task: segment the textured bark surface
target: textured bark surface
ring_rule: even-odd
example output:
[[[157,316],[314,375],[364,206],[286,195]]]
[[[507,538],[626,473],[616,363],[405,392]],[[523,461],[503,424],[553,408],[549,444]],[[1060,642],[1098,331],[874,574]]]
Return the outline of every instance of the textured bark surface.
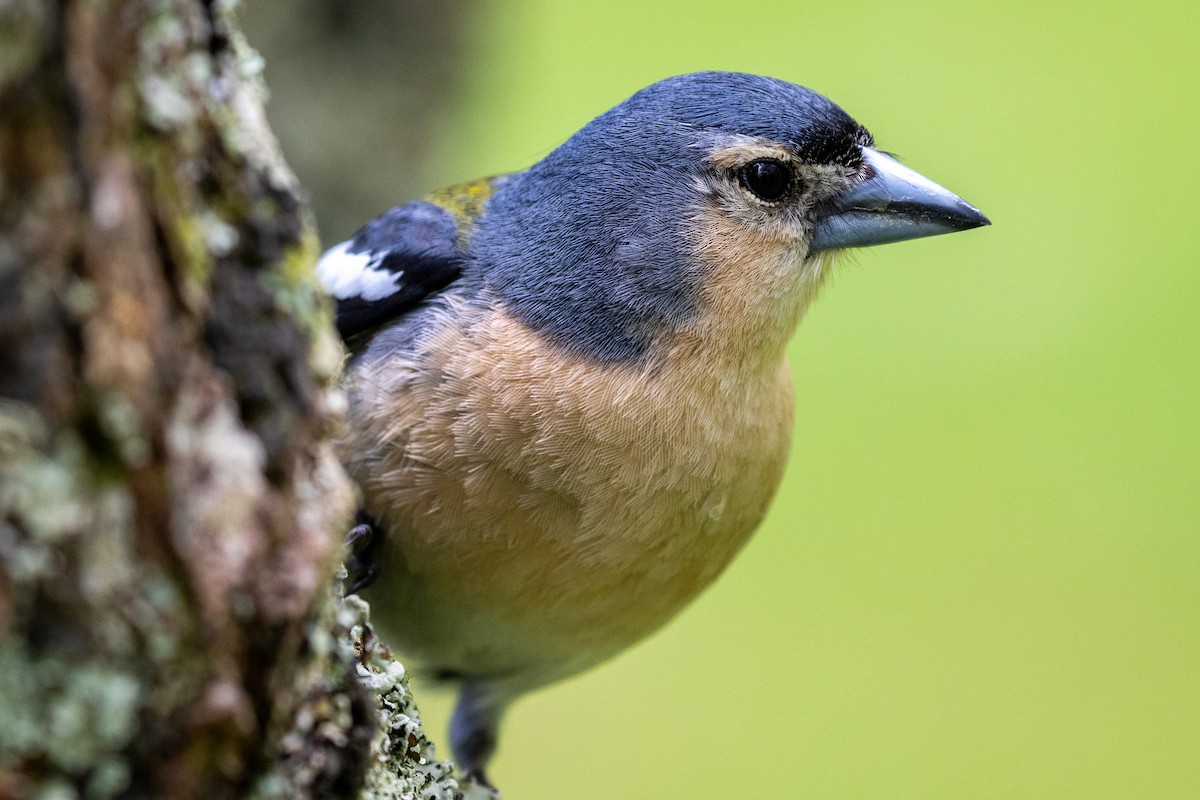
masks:
[[[395,714],[401,674],[370,641],[357,606],[340,601],[331,581],[352,498],[324,438],[336,422],[337,395],[326,388],[341,356],[311,272],[317,245],[305,206],[264,119],[256,58],[238,35],[226,3],[198,0],[12,0],[0,4],[0,798],[105,798],[352,797],[380,782],[371,769],[398,776],[396,729],[379,731],[378,714]],[[435,798],[455,795],[447,767],[429,762],[399,785]],[[403,756],[419,764],[429,746],[415,726],[403,732]]]

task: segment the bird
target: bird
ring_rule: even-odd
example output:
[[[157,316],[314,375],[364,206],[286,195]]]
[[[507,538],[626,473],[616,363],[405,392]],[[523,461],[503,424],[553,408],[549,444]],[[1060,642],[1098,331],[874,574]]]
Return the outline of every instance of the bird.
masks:
[[[603,662],[661,627],[719,575],[759,525],[780,483],[792,438],[794,390],[784,350],[841,251],[990,225],[980,210],[876,148],[873,136],[830,99],[791,82],[751,74],[709,71],[675,76],[651,84],[596,118],[525,171],[460,184],[393,208],[320,257],[317,270],[348,353],[342,380],[349,408],[336,447],[362,498],[359,524],[350,533],[353,589],[369,601],[374,626],[411,667],[459,687],[449,735],[453,757],[465,774],[485,785],[502,717],[515,698]]]

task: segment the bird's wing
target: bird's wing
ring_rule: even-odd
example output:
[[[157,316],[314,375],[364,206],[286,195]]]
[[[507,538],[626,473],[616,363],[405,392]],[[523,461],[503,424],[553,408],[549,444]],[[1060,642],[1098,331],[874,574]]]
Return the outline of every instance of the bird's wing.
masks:
[[[323,288],[336,302],[336,325],[344,341],[372,331],[399,317],[442,289],[459,276],[466,257],[461,247],[455,215],[445,208],[432,202],[421,200],[393,208],[365,225],[350,239],[328,250],[317,263],[317,274]]]

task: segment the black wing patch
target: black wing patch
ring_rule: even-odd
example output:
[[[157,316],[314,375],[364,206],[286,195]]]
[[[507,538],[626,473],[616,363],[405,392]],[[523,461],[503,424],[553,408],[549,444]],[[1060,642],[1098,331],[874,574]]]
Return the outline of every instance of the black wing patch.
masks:
[[[350,239],[328,250],[318,262],[317,273],[324,290],[336,300],[336,324],[344,342],[369,333],[400,316],[443,288],[461,274],[465,256],[458,246],[455,220],[448,211],[425,201],[415,201],[392,209],[368,223]]]

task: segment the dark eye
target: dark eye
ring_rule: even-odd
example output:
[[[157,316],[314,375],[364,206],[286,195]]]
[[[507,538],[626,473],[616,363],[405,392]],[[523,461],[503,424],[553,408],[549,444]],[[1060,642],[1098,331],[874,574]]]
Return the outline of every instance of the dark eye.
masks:
[[[792,186],[793,176],[790,168],[782,162],[774,159],[758,159],[743,166],[737,170],[737,176],[741,184],[748,190],[762,200],[770,202],[778,201],[788,194]]]

